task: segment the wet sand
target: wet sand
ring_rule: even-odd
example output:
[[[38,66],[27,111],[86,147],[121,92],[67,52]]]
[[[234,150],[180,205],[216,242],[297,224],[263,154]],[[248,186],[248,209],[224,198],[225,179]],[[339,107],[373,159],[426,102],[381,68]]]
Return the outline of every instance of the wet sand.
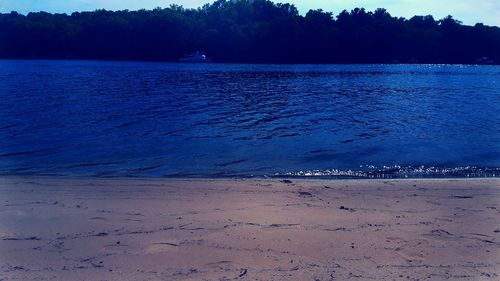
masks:
[[[109,179],[26,178],[0,178],[0,280],[500,280],[500,181],[495,179],[427,180],[303,180],[281,181],[277,179],[258,180]]]

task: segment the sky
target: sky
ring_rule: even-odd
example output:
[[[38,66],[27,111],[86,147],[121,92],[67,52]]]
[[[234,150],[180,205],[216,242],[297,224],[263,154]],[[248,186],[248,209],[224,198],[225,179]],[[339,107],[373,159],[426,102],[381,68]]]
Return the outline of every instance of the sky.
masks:
[[[478,22],[490,25],[500,26],[500,0],[276,0],[273,2],[282,2],[295,4],[301,14],[305,14],[308,10],[321,8],[326,11],[333,12],[335,16],[344,9],[350,10],[356,7],[363,7],[371,11],[381,7],[385,8],[394,16],[410,18],[414,15],[433,15],[437,20],[450,15],[468,25],[473,25]],[[143,8],[150,9],[157,7],[167,7],[173,3],[181,5],[187,8],[195,8],[212,1],[207,0],[96,0],[0,0],[0,13],[15,11],[24,14],[29,12],[44,11],[54,13],[70,13],[76,11],[92,11],[96,9],[121,10],[125,9],[134,10]]]

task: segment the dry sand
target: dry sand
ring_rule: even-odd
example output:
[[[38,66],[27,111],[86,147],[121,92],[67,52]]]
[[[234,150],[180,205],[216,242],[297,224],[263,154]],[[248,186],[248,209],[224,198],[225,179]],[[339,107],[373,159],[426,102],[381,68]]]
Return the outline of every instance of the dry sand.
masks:
[[[295,180],[291,183],[275,180],[88,179],[33,178],[0,178],[0,280],[500,280],[500,181],[492,179],[456,180]]]

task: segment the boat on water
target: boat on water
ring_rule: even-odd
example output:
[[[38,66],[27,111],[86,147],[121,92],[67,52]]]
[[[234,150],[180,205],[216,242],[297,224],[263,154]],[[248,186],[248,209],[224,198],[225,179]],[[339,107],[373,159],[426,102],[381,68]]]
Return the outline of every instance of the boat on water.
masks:
[[[211,62],[211,59],[206,56],[203,52],[197,51],[191,54],[188,54],[184,56],[179,59],[180,62],[199,63],[206,63]]]
[[[494,65],[496,64],[495,61],[487,57],[482,57],[476,60],[476,64],[481,65]]]

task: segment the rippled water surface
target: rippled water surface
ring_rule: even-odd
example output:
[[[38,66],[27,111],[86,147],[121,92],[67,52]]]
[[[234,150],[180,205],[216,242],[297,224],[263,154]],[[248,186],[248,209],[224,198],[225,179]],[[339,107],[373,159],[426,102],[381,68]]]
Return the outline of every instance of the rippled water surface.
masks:
[[[500,175],[500,66],[366,65],[246,65],[71,61],[0,61],[0,174],[120,176],[249,176],[253,175],[326,176],[364,176],[382,173],[405,176],[434,175]]]

